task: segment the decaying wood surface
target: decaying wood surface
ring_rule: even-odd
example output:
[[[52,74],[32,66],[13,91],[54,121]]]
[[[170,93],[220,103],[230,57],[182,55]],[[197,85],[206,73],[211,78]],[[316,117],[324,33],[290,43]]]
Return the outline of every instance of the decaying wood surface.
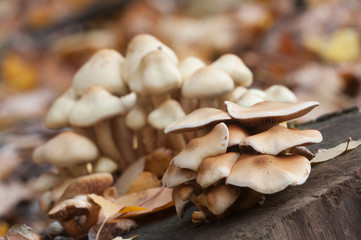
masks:
[[[205,239],[209,240],[236,239],[361,239],[361,149],[360,147],[324,163],[313,165],[310,177],[304,185],[289,188],[279,193],[267,196],[264,205],[213,223],[196,225],[190,221],[190,210],[183,220],[178,219],[176,215],[151,216],[149,222],[140,222],[140,227],[129,233],[127,237],[140,234],[136,239]],[[317,148],[329,148],[346,141],[350,137],[355,140],[361,138],[361,113],[356,109],[324,117],[300,127],[316,129],[322,132],[324,139],[322,143],[309,147],[314,153]]]

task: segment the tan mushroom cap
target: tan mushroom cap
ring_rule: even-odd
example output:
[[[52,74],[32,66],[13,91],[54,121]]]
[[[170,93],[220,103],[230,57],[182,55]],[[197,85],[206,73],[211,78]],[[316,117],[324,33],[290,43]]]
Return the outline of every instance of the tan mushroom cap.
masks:
[[[215,67],[225,72],[230,75],[236,85],[246,86],[246,87],[251,85],[253,80],[253,75],[249,68],[247,67],[239,57],[233,54],[225,54],[215,61],[211,66]]]
[[[70,166],[89,162],[94,161],[98,156],[98,151],[96,145],[87,138],[72,132],[64,132],[59,134],[44,144],[35,149],[33,156],[34,162],[39,163],[50,163],[58,167],[70,167]]]
[[[102,192],[113,184],[113,178],[111,174],[109,173],[97,173],[89,175],[88,175],[76,178],[77,179],[72,180],[65,190],[61,197],[59,198],[58,202],[60,202],[64,200],[72,198],[78,195],[82,195],[94,193],[94,194],[101,195]]]
[[[81,96],[86,93],[89,88],[93,86],[101,86],[109,92],[118,95],[122,95],[127,92],[127,88],[121,77],[121,66],[124,60],[122,56],[117,51],[110,49],[103,49],[96,52],[75,74],[73,80],[73,87],[77,95]]]
[[[96,173],[111,173],[115,172],[118,168],[117,164],[112,160],[109,158],[103,156],[101,157],[100,157],[94,165],[93,167],[93,171]]]
[[[238,125],[234,124],[229,124],[227,125],[229,132],[229,138],[228,147],[230,147],[238,145],[247,137],[249,136],[248,132],[245,129]]]
[[[187,79],[195,72],[199,69],[205,67],[205,63],[201,60],[199,58],[193,57],[188,57],[186,58],[180,62],[178,66],[182,79],[183,82]]]
[[[180,73],[177,67],[162,50],[156,50],[148,53],[142,58],[137,69],[135,70],[134,74],[130,77],[129,86],[131,90],[139,94],[158,94],[167,92],[171,90],[179,87],[182,81]]]
[[[126,55],[122,70],[123,78],[126,83],[129,83],[131,76],[134,74],[140,63],[142,58],[148,53],[155,50],[160,50],[164,52],[169,58],[173,64],[178,64],[178,59],[175,53],[169,48],[153,36],[146,34],[139,34],[134,37],[129,43],[127,48]]]
[[[162,181],[162,185],[169,188],[172,188],[179,185],[190,181],[195,179],[197,174],[197,173],[191,170],[182,168],[176,166],[173,161],[172,161],[163,176]]]
[[[276,155],[285,150],[296,146],[307,145],[317,143],[322,141],[322,136],[320,132],[316,130],[306,130],[292,129],[280,126],[275,126],[270,129],[264,132],[254,135],[248,137],[239,145],[242,146],[246,145],[250,146],[257,151],[264,154]]]
[[[290,90],[286,87],[282,85],[273,85],[265,90],[266,95],[266,99],[264,100],[279,102],[297,102],[297,98],[295,94]]]
[[[232,102],[226,101],[225,106],[226,110],[231,117],[244,124],[250,125],[273,124],[280,123],[286,121],[302,116],[310,111],[314,108],[320,104],[317,102],[311,101],[292,103],[282,103],[266,101],[258,103],[248,108],[242,107]]]
[[[133,130],[137,130],[143,128],[147,123],[147,115],[146,111],[143,107],[139,105],[135,105],[127,114],[125,118],[125,123],[127,127]]]
[[[236,102],[239,106],[244,107],[250,107],[260,102],[266,101],[264,100],[266,99],[260,96],[260,95],[250,91],[248,91]]]
[[[64,94],[54,101],[54,102],[51,106],[47,114],[45,121],[46,126],[51,129],[57,129],[61,128],[69,126],[68,125],[68,121],[70,112],[72,108],[76,102],[76,95],[73,89],[74,88],[69,88]]]
[[[127,112],[135,105],[136,99],[136,93],[131,93],[120,98],[112,95],[103,88],[98,86],[94,86],[89,89],[75,104],[70,112],[69,121],[71,125],[82,127],[86,127],[91,126],[100,121],[118,115],[123,114]]]
[[[169,99],[164,102],[157,108],[151,112],[148,116],[148,123],[153,127],[157,129],[163,130],[164,129],[171,123],[175,121],[184,117],[185,116],[185,112],[183,110],[181,106],[176,100],[172,99]]]
[[[241,187],[248,187],[258,192],[265,194],[272,194],[281,191],[290,185],[299,185],[304,183],[307,179],[310,173],[311,168],[309,160],[302,156],[297,155],[287,156],[257,155],[251,155],[245,154],[240,156],[240,157],[234,165],[229,176],[228,176],[225,183]]]
[[[228,177],[234,164],[239,158],[240,154],[236,152],[230,152],[215,156],[204,159],[200,165],[197,175],[196,180],[201,187],[206,188],[217,182],[221,179]]]
[[[66,200],[61,202],[51,209],[48,214],[49,218],[58,219],[62,221],[66,221],[75,216],[80,216],[78,215],[84,214],[90,211],[92,207],[91,203],[81,199],[68,199]]]
[[[222,184],[211,189],[208,193],[206,198],[206,202],[208,210],[215,215],[220,215],[224,213],[237,199],[240,193],[240,189],[241,188],[230,185],[226,185]]]
[[[213,67],[208,66],[202,68],[198,70],[194,73],[183,83],[182,88],[182,95],[187,98],[196,98],[198,99],[216,97],[227,93],[233,90],[234,86],[234,82],[228,74],[223,71]]]
[[[206,158],[214,156],[225,153],[227,149],[229,138],[229,132],[227,126],[223,123],[219,123],[208,133],[201,137],[192,139],[186,146],[173,160],[175,165],[182,168],[190,169],[197,172],[202,161]]]
[[[214,124],[233,119],[224,111],[219,109],[213,108],[201,108],[195,110],[184,117],[180,119],[175,121],[167,126],[164,131],[166,133],[178,133],[200,129],[210,124]]]

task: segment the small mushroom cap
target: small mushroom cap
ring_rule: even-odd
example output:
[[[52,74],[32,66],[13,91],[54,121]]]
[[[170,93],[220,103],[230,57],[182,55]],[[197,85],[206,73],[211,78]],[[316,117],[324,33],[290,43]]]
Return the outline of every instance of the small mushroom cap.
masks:
[[[207,195],[206,200],[207,207],[209,211],[213,213],[215,215],[220,215],[224,213],[236,200],[238,197],[240,193],[240,189],[241,188],[230,185],[226,185],[222,184],[215,187],[211,189]]]
[[[66,200],[61,202],[51,209],[48,214],[49,218],[61,220],[59,221],[65,221],[69,220],[75,216],[85,215],[86,214],[90,212],[92,207],[92,204],[84,200],[80,199],[68,199]]]
[[[115,172],[118,168],[118,166],[114,161],[109,158],[103,156],[98,159],[93,168],[95,173],[102,173],[106,172],[111,173]]]
[[[73,80],[73,86],[75,91],[77,95],[81,95],[85,94],[88,89],[93,86],[100,86],[107,90],[108,92],[119,95],[123,95],[127,92],[127,88],[121,77],[121,66],[124,60],[122,56],[117,51],[110,49],[103,49],[96,52],[75,74]]]
[[[125,118],[125,123],[127,127],[133,130],[137,130],[143,128],[147,123],[147,115],[146,111],[142,106],[138,105],[137,105],[131,109],[127,114]]]
[[[45,121],[46,126],[51,129],[57,129],[61,128],[69,126],[68,125],[68,121],[70,112],[72,108],[76,102],[76,95],[73,89],[74,88],[69,88],[62,96],[55,100],[53,104],[51,106],[47,114]]]
[[[254,105],[260,102],[266,101],[265,100],[265,98],[264,98],[259,95],[249,91],[243,95],[236,103],[240,106],[245,107],[249,107]]]
[[[180,133],[200,129],[208,125],[217,123],[229,120],[232,118],[224,111],[219,109],[213,108],[201,108],[195,110],[184,117],[180,119],[175,121],[167,126],[164,131],[166,133]]]
[[[134,74],[140,63],[142,58],[148,53],[155,50],[160,50],[164,52],[169,58],[173,64],[178,64],[178,59],[175,53],[169,48],[153,36],[146,34],[139,34],[134,37],[129,43],[127,48],[125,62],[124,60],[122,75],[125,82],[129,83],[131,76]]]
[[[191,170],[177,167],[174,163],[173,161],[172,161],[163,176],[162,181],[163,186],[170,188],[172,188],[179,185],[190,181],[195,179],[197,173]]]
[[[182,81],[181,76],[177,67],[162,50],[156,50],[148,53],[142,58],[140,63],[134,74],[130,77],[129,86],[131,90],[137,93],[142,94],[158,94],[167,92],[171,90],[179,87]]]
[[[272,194],[283,190],[289,185],[299,185],[304,183],[307,179],[310,173],[311,168],[309,160],[307,158],[298,155],[286,156],[258,155],[251,155],[245,154],[240,156],[240,157],[234,165],[229,176],[228,176],[225,183],[241,187],[248,187],[253,189],[258,192],[265,194]]]
[[[198,184],[204,188],[207,188],[221,179],[228,177],[234,164],[239,158],[240,154],[236,152],[230,152],[226,153],[204,159],[200,165],[197,175],[196,180]]]
[[[227,125],[229,132],[229,138],[228,147],[230,147],[238,145],[247,137],[249,136],[249,135],[246,130],[241,127],[241,126],[234,124],[229,124]]]
[[[250,146],[257,151],[264,154],[276,155],[285,150],[297,146],[314,144],[322,141],[322,136],[320,132],[316,130],[308,130],[290,129],[285,127],[279,126],[275,126],[270,129],[264,132],[254,135],[248,137],[244,139],[240,146],[246,145]]]
[[[295,94],[290,90],[286,87],[282,85],[273,85],[265,90],[266,95],[266,99],[264,100],[279,102],[297,102],[297,98]]]
[[[231,117],[238,120],[241,123],[252,126],[266,124],[274,124],[279,123],[303,116],[314,108],[320,104],[317,102],[311,101],[292,103],[282,103],[266,101],[258,103],[248,108],[242,107],[232,102],[226,101],[225,106],[226,110]]]
[[[44,144],[35,149],[33,156],[34,162],[39,163],[50,163],[58,167],[70,167],[70,166],[89,162],[94,161],[98,155],[98,151],[96,145],[87,138],[72,132],[63,132],[53,138]]]
[[[51,189],[58,183],[61,181],[61,177],[57,174],[50,172],[42,174],[40,177],[37,178],[32,187],[37,193],[41,193],[47,191]]]
[[[238,86],[235,88],[230,92],[222,96],[219,100],[220,106],[225,102],[223,101],[228,101],[235,102],[239,101],[244,94],[246,94],[248,90],[244,87],[240,86]]]
[[[59,198],[58,202],[60,202],[64,200],[72,198],[78,195],[90,194],[93,193],[99,195],[107,188],[111,186],[113,182],[113,178],[111,174],[109,173],[96,173],[94,174],[88,175],[76,178],[77,179],[72,180],[60,198]]]
[[[112,95],[102,88],[103,87],[96,86],[90,88],[80,99],[73,107],[70,113],[69,120],[70,124],[75,126],[82,127],[86,127],[91,126],[100,121],[114,116],[123,114],[127,112],[135,105],[136,99],[136,93],[131,93],[120,98]]]
[[[236,85],[245,86],[247,86],[246,87],[251,85],[253,80],[253,75],[249,68],[247,67],[239,57],[233,54],[225,54],[215,61],[211,66],[215,67],[225,72],[230,75]]]
[[[202,68],[198,70],[194,73],[183,83],[182,90],[182,95],[187,98],[198,98],[196,99],[216,97],[227,93],[233,90],[234,86],[233,81],[229,75],[223,71],[213,67],[208,66]]]
[[[208,133],[201,137],[192,139],[186,146],[173,160],[175,165],[181,168],[185,168],[190,169],[197,172],[202,161],[206,158],[214,156],[225,153],[227,149],[229,137],[229,132],[227,126],[223,123],[219,123]]]
[[[193,57],[188,57],[186,58],[180,62],[178,67],[182,78],[183,82],[187,79],[195,72],[199,69],[205,67],[205,63],[201,60],[199,58]]]
[[[170,99],[164,102],[157,108],[151,112],[148,116],[148,123],[153,127],[157,129],[163,130],[171,123],[175,121],[184,117],[185,113],[180,105],[176,100]]]

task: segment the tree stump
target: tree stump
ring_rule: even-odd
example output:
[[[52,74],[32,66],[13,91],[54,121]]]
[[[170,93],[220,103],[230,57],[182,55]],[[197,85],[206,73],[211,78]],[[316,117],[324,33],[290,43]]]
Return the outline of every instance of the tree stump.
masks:
[[[139,219],[140,227],[129,233],[126,237],[141,235],[135,239],[200,239],[214,240],[245,239],[331,239],[361,239],[361,146],[353,150],[326,162],[312,165],[311,173],[306,183],[300,186],[290,187],[283,191],[272,195],[267,195],[264,205],[254,208],[244,212],[235,214],[227,218],[207,224],[195,224],[191,223],[190,210],[183,220],[178,219],[174,211],[167,215],[155,215],[149,219],[153,221],[143,221]],[[319,148],[330,148],[348,140],[349,137],[356,140],[361,138],[361,112],[356,108],[321,117],[315,121],[298,127],[305,129],[309,128],[316,129],[322,132],[324,140],[320,143],[312,146],[308,149],[314,152]]]

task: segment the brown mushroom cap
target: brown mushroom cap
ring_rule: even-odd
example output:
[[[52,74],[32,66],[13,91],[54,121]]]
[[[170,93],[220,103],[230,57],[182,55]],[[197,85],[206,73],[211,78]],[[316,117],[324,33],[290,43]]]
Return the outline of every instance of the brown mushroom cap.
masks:
[[[71,182],[65,190],[63,194],[59,199],[58,202],[60,202],[67,199],[73,198],[74,196],[86,194],[90,194],[92,193],[100,195],[105,189],[111,186],[113,182],[113,178],[111,174],[109,173],[97,173],[93,174],[80,177],[77,178],[72,181]]]
[[[216,97],[229,92],[233,90],[234,86],[233,81],[229,75],[223,71],[213,67],[208,66],[202,68],[198,70],[194,73],[187,79],[185,81],[182,86],[182,95],[187,98],[195,98],[199,99],[204,98]]]
[[[53,164],[58,167],[70,167],[70,166],[93,161],[98,157],[98,151],[96,145],[87,138],[72,132],[63,132],[37,148],[35,150],[33,153],[33,158],[36,163],[49,163]]]
[[[229,132],[229,138],[228,147],[230,147],[238,145],[247,137],[249,136],[249,135],[246,130],[241,127],[241,126],[234,124],[229,124],[227,125]]]
[[[264,154],[276,155],[285,150],[297,146],[314,144],[322,141],[322,136],[320,132],[316,130],[308,130],[290,129],[285,127],[279,126],[275,126],[270,129],[264,132],[254,135],[248,137],[244,139],[240,146],[246,145],[250,146],[257,151]]]
[[[292,103],[282,103],[266,101],[258,103],[248,108],[240,106],[232,102],[226,101],[225,106],[226,110],[231,117],[238,120],[240,123],[255,126],[255,125],[270,124],[274,124],[279,123],[293,119],[302,116],[310,111],[314,108],[320,103],[312,101]]]
[[[253,155],[245,154],[240,156],[240,157],[234,165],[229,176],[226,178],[226,184],[229,184],[242,187],[249,187],[260,193],[267,194],[275,193],[283,190],[289,185],[299,185],[304,183],[309,176],[311,168],[309,160],[307,158],[298,155],[286,156],[258,155]]]
[[[62,221],[66,221],[74,217],[75,216],[79,216],[85,214],[90,211],[91,207],[91,203],[81,199],[68,199],[61,202],[51,209],[48,214],[49,218],[58,219]]]
[[[173,160],[175,165],[181,168],[185,168],[190,169],[194,171],[198,170],[201,163],[205,158],[215,156],[226,152],[229,138],[229,134],[227,126],[223,123],[219,123],[207,134],[201,137],[192,139],[186,146]]]
[[[236,152],[230,152],[207,158],[203,160],[199,168],[196,179],[198,184],[204,188],[206,188],[215,183],[221,179],[228,177],[234,164],[239,158],[240,154]]]
[[[240,189],[241,188],[230,185],[226,185],[222,184],[215,187],[211,189],[208,193],[206,199],[207,209],[215,215],[220,215],[224,213],[236,200],[238,197],[240,193]]]
[[[222,110],[214,108],[200,108],[190,113],[184,117],[180,119],[175,121],[167,126],[164,131],[166,133],[180,133],[200,129],[208,125],[217,123],[229,120],[231,120],[231,118],[227,113]]]
[[[179,185],[192,180],[196,178],[197,173],[191,170],[177,167],[172,161],[163,176],[162,181],[163,186],[170,188],[172,188]]]

